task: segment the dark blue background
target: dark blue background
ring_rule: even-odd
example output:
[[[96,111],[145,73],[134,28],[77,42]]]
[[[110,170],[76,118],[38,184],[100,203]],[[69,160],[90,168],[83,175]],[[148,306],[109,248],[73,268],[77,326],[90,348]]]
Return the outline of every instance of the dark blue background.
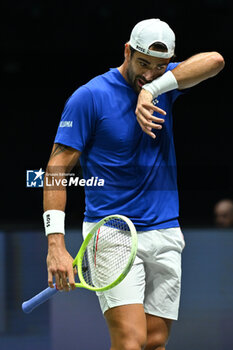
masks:
[[[7,225],[12,218],[12,205],[18,209],[13,211],[15,220],[24,224],[30,221],[40,227],[42,204],[40,191],[32,191],[25,188],[25,174],[27,169],[38,169],[46,167],[62,111],[66,100],[76,88],[112,67],[120,66],[123,61],[124,45],[128,40],[133,26],[142,19],[157,17],[168,22],[176,33],[176,53],[178,62],[194,54],[205,51],[218,51],[224,56],[226,63],[225,69],[216,77],[207,81],[192,89],[189,94],[178,99],[174,107],[174,130],[178,167],[178,175],[182,223],[192,225],[197,222],[206,225],[212,225],[212,217],[213,207],[217,200],[223,197],[233,197],[233,175],[232,102],[232,70],[231,59],[233,48],[231,37],[233,30],[233,2],[229,0],[200,0],[189,2],[167,0],[163,2],[149,0],[145,3],[104,1],[93,2],[77,1],[20,1],[12,0],[2,2],[1,70],[2,74],[2,116],[1,125],[2,135],[7,141],[2,148],[1,156],[4,172],[1,173],[3,186],[2,193],[4,204],[0,213],[1,223]],[[84,203],[83,188],[70,192],[67,210],[70,214],[69,221],[72,225],[80,223],[83,217]]]

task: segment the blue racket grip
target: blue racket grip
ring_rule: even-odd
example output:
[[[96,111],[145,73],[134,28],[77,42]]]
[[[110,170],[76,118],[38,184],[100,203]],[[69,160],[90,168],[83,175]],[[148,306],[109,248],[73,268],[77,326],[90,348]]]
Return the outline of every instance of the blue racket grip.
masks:
[[[51,288],[49,287],[45,289],[38,294],[33,297],[27,301],[25,301],[22,305],[22,309],[25,313],[29,313],[38,306],[46,301],[58,292],[54,283],[54,288]]]

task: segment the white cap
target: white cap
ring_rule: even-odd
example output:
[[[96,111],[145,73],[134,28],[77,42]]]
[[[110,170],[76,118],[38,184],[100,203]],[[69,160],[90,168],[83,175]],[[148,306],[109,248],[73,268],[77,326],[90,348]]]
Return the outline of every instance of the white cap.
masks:
[[[144,20],[136,24],[131,33],[129,44],[136,50],[145,54],[150,55],[155,57],[170,58],[174,55],[175,45],[175,34],[166,22],[161,21],[160,19],[156,19],[152,19]],[[149,48],[154,42],[160,42],[167,46],[168,52],[163,52],[151,50]]]

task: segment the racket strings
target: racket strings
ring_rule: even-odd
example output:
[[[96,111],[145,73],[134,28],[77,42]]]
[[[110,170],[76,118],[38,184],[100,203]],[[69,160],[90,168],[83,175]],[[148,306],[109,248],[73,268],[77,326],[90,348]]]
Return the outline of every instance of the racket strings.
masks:
[[[123,272],[129,260],[131,252],[132,244],[131,233],[127,223],[118,218],[116,219],[112,219],[108,221],[96,231],[89,243],[84,254],[82,266],[82,274],[86,283],[90,286],[100,288],[102,288],[114,282]]]

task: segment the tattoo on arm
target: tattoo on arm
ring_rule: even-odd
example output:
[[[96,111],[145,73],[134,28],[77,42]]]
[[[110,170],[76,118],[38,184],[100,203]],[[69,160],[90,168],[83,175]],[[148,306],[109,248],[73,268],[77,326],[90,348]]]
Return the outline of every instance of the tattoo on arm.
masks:
[[[63,152],[70,148],[71,147],[60,144],[55,144],[55,146],[51,154],[50,159]]]

